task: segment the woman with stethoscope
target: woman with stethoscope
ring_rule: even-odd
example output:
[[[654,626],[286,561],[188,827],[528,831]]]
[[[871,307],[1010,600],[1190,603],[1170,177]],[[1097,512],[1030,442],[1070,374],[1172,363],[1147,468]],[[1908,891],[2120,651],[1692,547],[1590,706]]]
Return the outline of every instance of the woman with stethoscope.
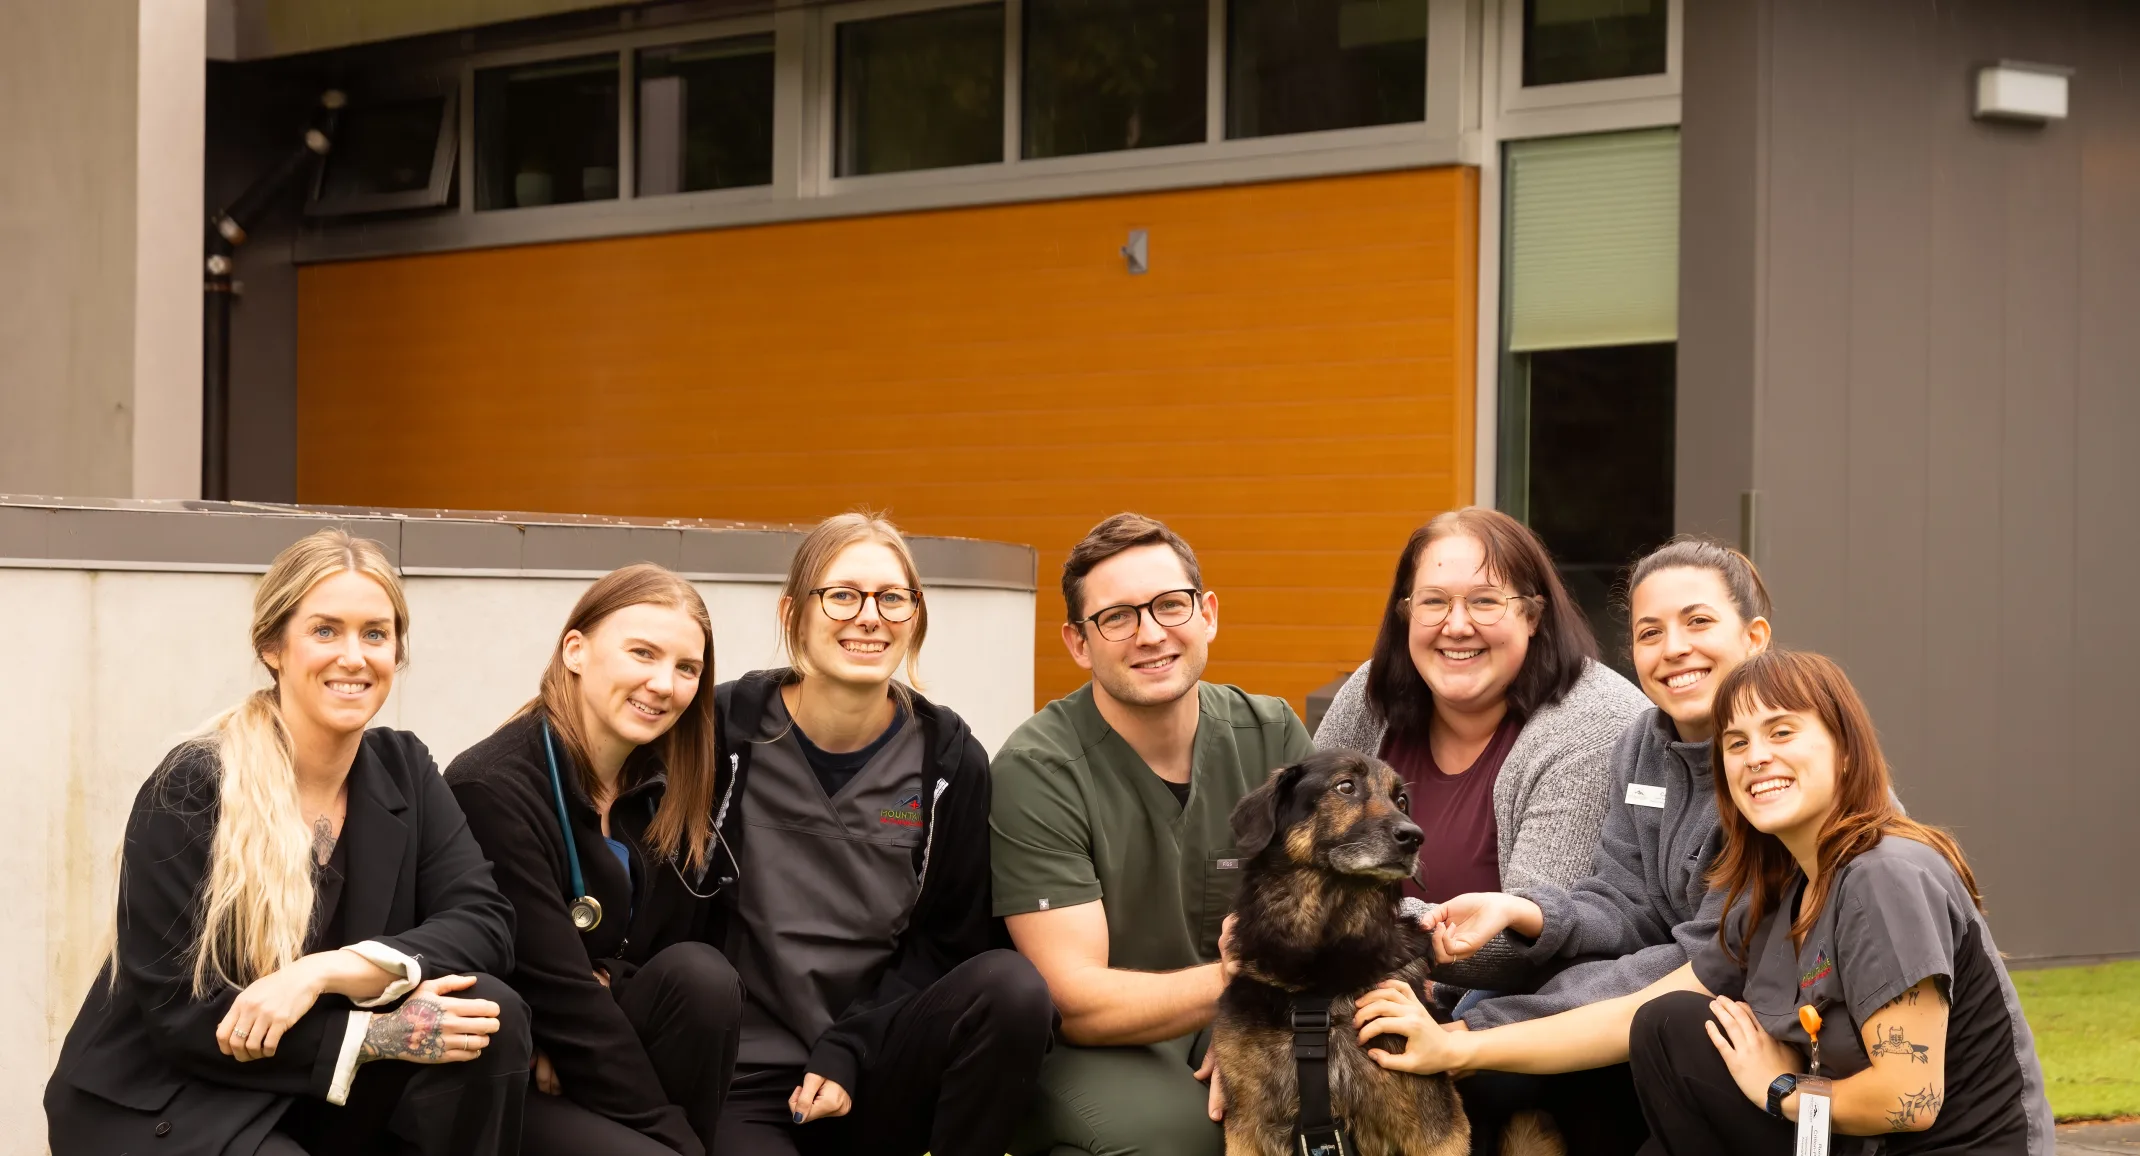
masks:
[[[709,1149],[735,1058],[743,991],[736,972],[702,937],[720,873],[713,868],[716,748],[710,620],[702,599],[686,580],[654,564],[636,564],[598,579],[573,607],[533,701],[503,727],[455,759],[445,775],[516,914],[516,968],[508,978],[529,1004],[534,1036],[534,1090],[527,1098],[523,1153],[701,1156]]]

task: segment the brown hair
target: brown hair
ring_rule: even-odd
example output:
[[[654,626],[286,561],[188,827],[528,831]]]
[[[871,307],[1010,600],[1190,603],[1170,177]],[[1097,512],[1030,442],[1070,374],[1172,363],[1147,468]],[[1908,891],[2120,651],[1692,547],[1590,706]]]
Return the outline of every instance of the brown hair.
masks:
[[[1071,550],[1063,566],[1062,585],[1067,621],[1082,628],[1082,608],[1083,584],[1090,572],[1107,559],[1133,548],[1162,543],[1170,547],[1182,563],[1190,584],[1202,590],[1200,567],[1194,552],[1185,540],[1160,521],[1137,513],[1123,512],[1109,517],[1092,528]]]
[[[1630,614],[1633,591],[1652,575],[1663,570],[1679,568],[1703,569],[1716,574],[1724,585],[1737,612],[1745,623],[1772,616],[1772,603],[1763,581],[1751,560],[1741,551],[1704,537],[1682,534],[1640,559],[1631,570],[1621,601]]]
[[[580,598],[569,615],[541,681],[540,692],[519,714],[541,710],[578,769],[582,787],[592,798],[598,788],[579,714],[580,676],[565,665],[564,638],[574,630],[590,635],[604,619],[627,607],[645,604],[682,610],[698,624],[704,638],[699,691],[673,727],[659,739],[647,745],[667,776],[663,797],[647,830],[647,838],[663,858],[702,868],[710,850],[717,767],[717,721],[714,708],[714,643],[709,614],[699,592],[681,576],[655,563],[637,563],[620,568],[595,581]],[[641,782],[654,767],[636,751],[626,762],[619,792]]]
[[[791,682],[811,673],[805,648],[807,615],[815,610],[810,593],[840,554],[856,543],[875,542],[887,546],[898,558],[907,584],[918,596],[904,664],[909,682],[919,685],[917,659],[927,633],[929,611],[917,567],[909,547],[898,527],[878,512],[859,510],[828,517],[816,525],[796,548],[780,596],[788,601],[781,625],[781,640],[791,662]],[[894,694],[904,693],[894,682]]]
[[[1371,715],[1384,723],[1392,735],[1412,742],[1424,739],[1434,709],[1432,692],[1411,661],[1409,649],[1410,616],[1407,604],[1422,554],[1432,541],[1463,535],[1480,542],[1484,555],[1483,570],[1524,596],[1525,613],[1536,613],[1538,624],[1522,666],[1506,693],[1511,713],[1520,719],[1561,700],[1582,676],[1586,662],[1598,658],[1597,644],[1586,618],[1567,593],[1545,547],[1532,530],[1501,511],[1475,505],[1439,514],[1412,533],[1400,554],[1372,656],[1366,690]]]
[[[1715,724],[1720,732],[1757,703],[1772,709],[1813,714],[1836,741],[1836,801],[1819,834],[1816,855],[1817,878],[1791,928],[1794,938],[1801,941],[1817,920],[1833,888],[1839,869],[1890,834],[1929,845],[1948,861],[1981,911],[1982,899],[1974,877],[1953,837],[1946,832],[1904,816],[1892,794],[1892,777],[1867,708],[1838,664],[1814,653],[1771,650],[1753,656],[1727,674],[1715,693]],[[1740,944],[1728,939],[1729,919],[1719,929],[1719,940],[1734,960],[1744,964],[1749,940],[1773,904],[1778,903],[1797,863],[1779,838],[1756,830],[1738,809],[1725,770],[1722,737],[1712,744],[1712,771],[1724,846],[1708,874],[1709,886],[1727,888],[1726,912],[1744,895],[1748,901]]]

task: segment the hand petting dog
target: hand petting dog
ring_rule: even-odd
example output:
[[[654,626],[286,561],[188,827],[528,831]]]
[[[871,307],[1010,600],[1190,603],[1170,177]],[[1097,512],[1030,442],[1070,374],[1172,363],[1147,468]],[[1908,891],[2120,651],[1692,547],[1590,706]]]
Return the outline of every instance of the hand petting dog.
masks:
[[[1469,1067],[1469,1033],[1448,1030],[1434,1019],[1408,983],[1390,978],[1358,999],[1353,1022],[1358,1031],[1358,1040],[1368,1056],[1384,1069],[1425,1075],[1459,1072]],[[1405,1042],[1401,1054],[1367,1046],[1375,1039],[1386,1034],[1401,1037]]]

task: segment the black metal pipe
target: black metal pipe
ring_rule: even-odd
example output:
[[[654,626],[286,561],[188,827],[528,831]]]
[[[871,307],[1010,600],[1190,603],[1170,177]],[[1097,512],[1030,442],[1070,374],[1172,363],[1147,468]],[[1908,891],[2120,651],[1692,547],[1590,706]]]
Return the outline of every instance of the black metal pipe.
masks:
[[[320,97],[320,111],[298,145],[252,183],[234,201],[211,217],[204,246],[201,485],[203,499],[230,501],[230,333],[235,251],[247,238],[247,227],[297,176],[329,151],[338,113],[346,100],[341,92],[329,89]]]

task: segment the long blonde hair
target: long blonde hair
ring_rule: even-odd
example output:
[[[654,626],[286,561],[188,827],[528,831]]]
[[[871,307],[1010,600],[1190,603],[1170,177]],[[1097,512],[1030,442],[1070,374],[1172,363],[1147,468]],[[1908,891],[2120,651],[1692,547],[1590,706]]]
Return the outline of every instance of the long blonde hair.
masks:
[[[929,610],[915,561],[900,529],[885,517],[872,511],[859,510],[828,517],[815,526],[795,550],[781,595],[785,602],[780,626],[781,640],[791,665],[788,681],[795,682],[812,673],[806,652],[808,615],[818,612],[810,595],[842,551],[857,543],[874,542],[887,546],[899,560],[907,583],[919,600],[911,625],[907,650],[903,664],[909,683],[919,688],[918,657],[927,632]],[[891,693],[904,696],[907,690],[894,681]]]
[[[564,641],[574,630],[589,636],[604,619],[629,606],[647,604],[681,610],[700,627],[704,640],[699,691],[673,727],[652,744],[666,775],[665,791],[645,834],[662,858],[697,869],[704,866],[713,841],[712,818],[716,788],[718,727],[714,706],[714,644],[710,615],[700,594],[686,579],[655,563],[635,563],[614,571],[591,584],[571,610],[541,680],[539,693],[515,717],[541,710],[579,771],[581,787],[593,799],[599,790],[579,709],[582,699],[580,677],[564,663]],[[620,790],[631,788],[648,768],[646,764],[628,758]]]
[[[217,780],[218,811],[201,898],[199,932],[193,953],[192,988],[196,999],[207,999],[223,987],[241,987],[302,957],[316,902],[311,836],[298,801],[292,737],[280,710],[277,686],[270,684],[214,718],[190,743],[212,758]],[[255,655],[276,678],[265,657],[281,650],[285,629],[304,597],[322,580],[344,570],[363,574],[380,585],[393,606],[397,669],[407,663],[408,610],[399,578],[379,543],[328,527],[295,542],[277,556],[255,591],[251,635]]]

